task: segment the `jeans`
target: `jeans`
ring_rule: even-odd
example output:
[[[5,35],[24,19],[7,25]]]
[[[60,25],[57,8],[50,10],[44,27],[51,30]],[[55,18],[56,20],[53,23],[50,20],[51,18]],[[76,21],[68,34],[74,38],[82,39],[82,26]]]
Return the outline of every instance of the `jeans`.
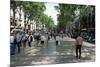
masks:
[[[81,57],[81,49],[82,45],[76,45],[76,57],[80,57],[79,58]],[[78,54],[79,52],[79,56]]]
[[[20,52],[21,42],[17,42],[18,52],[19,54]]]
[[[15,53],[16,48],[16,44],[15,43],[11,43],[11,47],[10,45],[11,50],[10,48],[11,55],[14,55]]]

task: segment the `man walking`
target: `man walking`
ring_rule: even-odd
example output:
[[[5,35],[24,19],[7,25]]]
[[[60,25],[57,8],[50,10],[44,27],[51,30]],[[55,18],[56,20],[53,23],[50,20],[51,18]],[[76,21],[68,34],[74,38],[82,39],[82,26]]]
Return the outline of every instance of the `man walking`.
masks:
[[[41,36],[39,32],[36,37],[37,41],[36,45],[37,44],[38,47],[40,44],[40,40]]]
[[[80,35],[79,33],[76,39],[76,58],[79,58],[80,60],[81,56],[81,49],[83,41],[83,39]],[[79,52],[79,56],[78,54]]]
[[[23,43],[23,47],[26,48],[27,37],[25,32],[22,39]]]
[[[32,44],[33,38],[32,33],[30,32],[28,39],[28,46],[31,47],[31,42]]]
[[[50,36],[48,32],[47,35],[47,45],[49,40],[50,40]]]
[[[20,53],[20,49],[21,43],[21,37],[20,32],[17,32],[16,37],[18,50],[18,53]]]
[[[14,35],[15,34],[11,33],[10,38],[10,46],[11,50],[10,48],[11,52],[11,55],[14,55],[15,53],[15,48],[14,39]]]

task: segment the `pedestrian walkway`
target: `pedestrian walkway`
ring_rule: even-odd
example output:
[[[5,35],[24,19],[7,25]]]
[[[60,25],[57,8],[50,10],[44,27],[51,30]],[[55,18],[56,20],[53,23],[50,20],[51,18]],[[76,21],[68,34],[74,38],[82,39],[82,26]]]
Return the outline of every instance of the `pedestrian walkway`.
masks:
[[[37,65],[49,64],[53,64],[68,63],[72,63],[87,62],[94,62],[95,60],[95,47],[89,46],[83,46],[82,49],[82,58],[80,60],[75,58],[75,40],[71,38],[66,37],[66,38],[63,42],[62,41],[60,46],[56,46],[55,43],[54,39],[51,39],[48,44],[48,46],[42,47],[37,47],[33,45],[35,44],[33,41],[32,46],[33,47],[29,47],[27,46],[26,48],[22,48],[22,50],[20,54],[17,54],[13,56],[11,56],[11,65],[14,66],[22,66]],[[83,45],[88,45],[88,43],[84,43]]]
[[[89,43],[85,41],[83,43],[84,45],[82,46],[86,46],[95,47],[95,44]],[[63,41],[75,41],[75,39],[69,37],[65,37],[64,36]]]

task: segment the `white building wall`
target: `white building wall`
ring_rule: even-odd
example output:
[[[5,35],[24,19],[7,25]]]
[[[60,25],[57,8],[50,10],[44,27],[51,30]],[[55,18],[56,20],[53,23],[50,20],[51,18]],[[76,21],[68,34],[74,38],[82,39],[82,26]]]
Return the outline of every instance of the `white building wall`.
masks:
[[[21,19],[22,21],[20,23],[19,18],[19,12],[20,12],[18,8],[16,15],[15,16],[17,20],[17,23],[18,25],[21,24],[21,27],[24,28],[24,13],[21,9]],[[37,29],[36,28],[36,22],[34,21],[32,21],[33,25],[31,25],[31,30]],[[13,12],[14,11],[10,10],[10,16],[11,14],[10,18],[11,17],[13,16]],[[26,29],[28,29],[28,26],[26,26]],[[27,18],[26,19],[27,21]],[[30,23],[30,22],[29,21],[29,23]],[[32,28],[32,26],[33,26],[33,27]]]
[[[21,11],[21,20],[23,21],[19,21],[19,9],[16,10],[15,19],[17,19],[17,22],[16,22],[19,26],[21,23],[21,27],[24,28],[24,14],[22,10]],[[13,16],[13,12],[11,8],[10,13],[10,17],[12,17]]]

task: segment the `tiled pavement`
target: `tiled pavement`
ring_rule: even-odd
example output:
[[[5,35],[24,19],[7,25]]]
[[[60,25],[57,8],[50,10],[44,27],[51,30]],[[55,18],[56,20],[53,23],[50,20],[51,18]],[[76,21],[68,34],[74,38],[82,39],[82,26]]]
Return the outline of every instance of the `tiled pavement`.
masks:
[[[49,45],[45,44],[45,46],[40,47],[36,47],[35,40],[32,44],[32,47],[28,47],[28,46],[25,48],[22,47],[21,49],[21,53],[19,54],[17,54],[13,56],[11,56],[11,66],[23,66],[38,65],[49,64],[53,64],[68,63],[72,63],[87,62],[94,62],[95,60],[95,49],[94,45],[86,42],[83,43],[82,52],[82,58],[80,59],[76,59],[75,56],[75,44],[74,46],[75,41],[74,39],[68,38],[67,37],[62,40],[64,41],[62,41],[60,46],[56,46],[55,43],[54,39],[51,39],[48,44]]]

